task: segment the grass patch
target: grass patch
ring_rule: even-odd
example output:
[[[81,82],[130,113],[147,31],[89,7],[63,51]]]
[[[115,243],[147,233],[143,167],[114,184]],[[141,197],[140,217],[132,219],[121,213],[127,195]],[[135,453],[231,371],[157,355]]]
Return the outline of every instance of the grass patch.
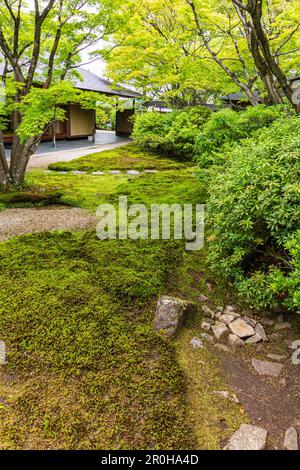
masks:
[[[129,170],[131,169],[141,171],[148,169],[166,170],[169,169],[183,169],[189,166],[193,166],[193,162],[185,163],[179,162],[175,159],[167,158],[154,155],[150,155],[140,150],[133,143],[116,149],[92,154],[67,162],[61,162],[50,164],[48,169],[59,171],[85,171],[90,172],[97,171],[120,170]]]

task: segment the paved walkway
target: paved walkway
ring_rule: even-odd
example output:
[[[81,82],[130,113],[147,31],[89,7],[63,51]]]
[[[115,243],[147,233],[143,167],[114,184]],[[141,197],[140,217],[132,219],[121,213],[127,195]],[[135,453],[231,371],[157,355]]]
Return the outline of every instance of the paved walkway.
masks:
[[[47,206],[42,208],[8,209],[0,212],[0,242],[19,235],[56,230],[62,230],[85,229],[95,227],[96,219],[91,213],[86,210],[78,208],[71,208],[64,206]]]
[[[116,137],[115,132],[107,131],[97,131],[95,138],[95,142],[88,140],[62,141],[57,142],[56,148],[52,148],[50,142],[44,142],[40,144],[35,154],[31,158],[28,165],[28,168],[47,168],[49,164],[61,161],[69,161],[82,156],[94,153],[96,153],[120,147],[131,142],[130,138]],[[9,158],[10,150],[6,149],[7,158]]]

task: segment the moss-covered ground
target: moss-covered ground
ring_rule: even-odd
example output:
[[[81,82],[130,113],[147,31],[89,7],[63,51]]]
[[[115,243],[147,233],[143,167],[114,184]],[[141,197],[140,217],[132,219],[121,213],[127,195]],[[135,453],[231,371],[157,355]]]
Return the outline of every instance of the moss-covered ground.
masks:
[[[239,405],[221,402],[212,391],[226,387],[218,372],[218,360],[208,350],[192,351],[190,339],[199,333],[200,315],[190,319],[176,339],[166,342],[155,335],[152,324],[157,297],[164,292],[197,300],[200,293],[207,293],[207,272],[204,252],[186,253],[182,242],[166,241],[99,241],[94,232],[54,232],[19,237],[0,244],[0,337],[7,345],[7,364],[1,368],[0,395],[0,448],[6,449],[172,449],[219,448],[223,440],[245,420]],[[52,201],[61,202],[94,210],[100,202],[115,202],[120,194],[127,194],[130,202],[159,203],[164,202],[197,203],[205,202],[205,190],[193,175],[192,169],[183,164],[175,170],[173,161],[169,160],[169,166],[157,174],[144,174],[131,178],[125,175],[101,176],[49,173],[36,170],[29,173],[25,191],[2,197],[2,205],[40,204]],[[96,157],[92,155],[83,159],[94,170]],[[215,296],[216,303],[226,300],[221,289]],[[120,149],[120,168],[124,166],[123,154]],[[126,158],[130,158],[130,147],[125,147]],[[134,149],[132,159],[138,158]],[[99,160],[107,158],[99,153]],[[76,159],[71,165],[80,165]]]

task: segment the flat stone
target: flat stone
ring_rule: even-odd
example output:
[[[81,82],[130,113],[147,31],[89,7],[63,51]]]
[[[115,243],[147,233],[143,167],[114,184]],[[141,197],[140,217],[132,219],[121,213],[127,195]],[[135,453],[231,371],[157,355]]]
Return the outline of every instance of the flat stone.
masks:
[[[235,313],[224,313],[217,319],[221,322],[226,323],[224,324],[228,325],[234,321],[237,317]]]
[[[202,308],[203,312],[210,317],[213,318],[215,317],[215,312],[208,307],[207,305],[203,305]]]
[[[129,170],[128,169],[127,174],[132,175],[138,175],[141,173],[139,171],[135,170]]]
[[[206,302],[208,299],[208,297],[202,294],[200,294],[199,299],[200,302]]]
[[[158,172],[158,170],[152,169],[146,169],[145,168],[144,173],[148,174],[146,173],[153,174]]]
[[[217,340],[221,339],[224,335],[229,333],[227,326],[225,324],[218,321],[212,327],[212,329],[213,333]]]
[[[276,323],[274,327],[274,330],[279,331],[292,328],[292,325],[290,323],[286,322],[278,322],[280,323]]]
[[[261,375],[265,375],[269,376],[278,377],[280,374],[284,366],[281,364],[275,362],[256,360],[258,359],[253,358],[252,361],[252,365],[257,372]]]
[[[0,363],[1,365],[5,365],[6,363],[6,346],[4,342],[4,341],[1,340],[0,343]]]
[[[207,341],[212,342],[214,341],[214,337],[211,335],[207,333],[201,333],[201,335],[200,335],[202,339]]]
[[[246,344],[255,344],[261,341],[262,341],[262,339],[260,335],[256,334],[252,336],[246,340]]]
[[[282,355],[278,354],[268,354],[267,357],[272,360],[276,361],[281,362],[287,359],[288,359],[289,356],[286,354]]]
[[[203,329],[207,331],[210,331],[211,327],[211,321],[208,319],[204,319],[201,323],[201,329]]]
[[[105,175],[105,172],[101,171],[96,171],[92,172],[92,175]]]
[[[191,343],[192,347],[195,349],[200,349],[198,348],[203,349],[204,347],[204,345],[201,339],[196,337],[193,337],[190,343]]]
[[[214,394],[223,398],[227,399],[236,403],[239,403],[239,401],[237,397],[234,393],[230,393],[229,391],[213,391]]]
[[[72,174],[77,175],[82,175],[88,173],[85,171],[80,171],[74,170],[76,171],[72,171]]]
[[[290,427],[285,433],[284,442],[284,448],[288,450],[297,450],[299,449],[298,444],[298,435],[297,431],[294,427]]]
[[[270,326],[270,327],[274,326],[275,322],[275,321],[266,317],[262,317],[264,318],[261,318],[260,323],[265,326]]]
[[[237,347],[241,347],[245,345],[245,342],[239,337],[238,336],[233,334],[229,334],[228,341],[230,346]]]
[[[255,333],[254,328],[250,325],[242,318],[239,318],[229,324],[229,328],[231,332],[232,333],[240,337],[241,338],[246,338],[254,335]]]
[[[224,309],[224,313],[232,313],[232,312],[236,313],[238,309],[236,305],[226,305]]]
[[[266,430],[262,428],[255,426],[246,424],[242,424],[240,428],[234,433],[226,446],[223,450],[261,450],[265,449],[267,442],[267,438],[268,434]]]
[[[263,341],[268,341],[268,338],[265,331],[263,327],[260,323],[257,323],[254,329],[255,329],[255,334],[259,336],[260,336]]]
[[[219,350],[227,353],[230,352],[230,348],[229,347],[225,345],[220,343],[216,343],[214,346]]]
[[[122,173],[121,172],[120,170],[111,170],[109,173],[109,174],[113,175],[117,175]]]

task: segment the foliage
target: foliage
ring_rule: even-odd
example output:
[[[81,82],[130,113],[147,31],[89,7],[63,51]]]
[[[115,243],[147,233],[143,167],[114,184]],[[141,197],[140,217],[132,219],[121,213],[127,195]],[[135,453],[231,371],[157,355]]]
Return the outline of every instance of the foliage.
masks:
[[[235,146],[239,144],[241,140],[245,139],[251,136],[258,130],[264,127],[268,127],[272,122],[287,114],[284,107],[280,106],[275,106],[269,107],[262,105],[254,107],[249,107],[244,111],[239,112],[229,109],[224,109],[212,114],[198,134],[195,145],[195,158],[200,169],[206,169],[213,165],[219,166],[225,163],[230,157]],[[202,172],[199,172],[200,177]]]
[[[269,304],[282,304],[300,310],[297,274],[299,262],[299,252],[300,188],[299,184],[300,164],[300,119],[296,117],[278,120],[233,150],[232,157],[221,173],[215,175],[209,190],[208,210],[210,261],[214,269],[224,276],[232,280],[239,291],[242,298],[258,307],[264,307]]]
[[[177,110],[170,113],[147,112],[136,117],[133,134],[133,138],[142,149],[148,151],[154,151],[164,155],[169,155],[184,160],[191,160],[193,157],[195,138],[198,132],[210,115],[210,109],[203,107],[196,107],[192,108],[187,108],[182,111]]]

